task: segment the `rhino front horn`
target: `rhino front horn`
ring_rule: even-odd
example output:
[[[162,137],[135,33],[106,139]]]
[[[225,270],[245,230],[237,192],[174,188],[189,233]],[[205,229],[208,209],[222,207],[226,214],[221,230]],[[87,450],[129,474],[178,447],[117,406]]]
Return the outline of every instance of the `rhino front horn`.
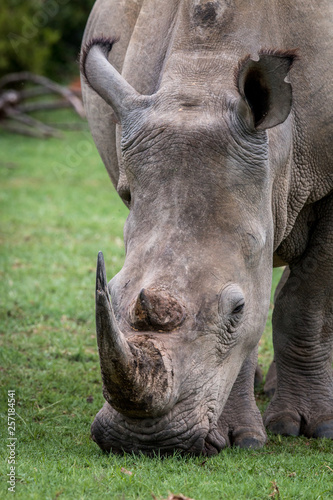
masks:
[[[105,399],[119,412],[132,417],[156,417],[165,413],[169,407],[172,391],[172,375],[171,363],[166,353],[162,353],[146,335],[134,335],[129,342],[121,331],[116,320],[108,292],[106,274],[103,253],[99,252],[97,261],[96,284],[96,328],[104,395]]]

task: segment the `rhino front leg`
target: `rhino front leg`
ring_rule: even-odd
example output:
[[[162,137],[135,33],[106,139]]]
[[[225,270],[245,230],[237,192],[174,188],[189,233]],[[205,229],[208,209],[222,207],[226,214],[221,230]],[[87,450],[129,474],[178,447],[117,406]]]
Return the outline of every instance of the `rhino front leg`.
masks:
[[[261,415],[254,398],[254,380],[257,363],[257,347],[244,362],[241,370],[234,384],[225,407],[218,423],[220,432],[223,436],[229,446],[238,446],[242,448],[261,448],[265,443],[267,438]]]
[[[264,415],[264,421],[267,428],[274,433],[285,435],[297,435],[302,434],[308,437],[320,437],[333,438],[333,385],[332,362],[333,334],[333,240],[332,236],[333,218],[333,198],[324,200],[316,209],[317,222],[308,247],[301,259],[290,265],[290,276],[277,298],[273,316],[273,335],[277,376],[277,388],[275,394]]]

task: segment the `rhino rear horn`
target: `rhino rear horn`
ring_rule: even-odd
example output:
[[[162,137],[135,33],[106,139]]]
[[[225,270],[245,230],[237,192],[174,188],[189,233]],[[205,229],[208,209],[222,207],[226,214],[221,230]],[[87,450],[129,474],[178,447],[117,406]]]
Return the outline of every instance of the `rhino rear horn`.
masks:
[[[105,399],[119,412],[132,417],[156,417],[164,413],[168,407],[172,391],[171,368],[166,369],[165,362],[167,356],[160,351],[148,337],[144,336],[138,337],[134,336],[129,342],[121,331],[116,320],[108,292],[103,254],[99,252],[97,261],[96,284],[96,323],[97,339]]]
[[[142,107],[146,107],[150,101],[150,96],[142,96],[132,87],[108,61],[108,55],[111,50],[113,45],[117,40],[99,38],[95,38],[90,41],[82,51],[80,63],[81,71],[89,86],[101,96],[113,109],[119,121],[123,121],[130,111]]]

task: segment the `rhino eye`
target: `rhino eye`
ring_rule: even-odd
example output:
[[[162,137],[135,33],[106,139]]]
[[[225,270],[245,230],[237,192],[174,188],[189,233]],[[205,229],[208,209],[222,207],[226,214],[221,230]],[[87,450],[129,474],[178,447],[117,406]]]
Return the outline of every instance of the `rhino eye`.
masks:
[[[245,304],[244,300],[243,300],[237,304],[234,308],[232,312],[233,316],[234,315],[240,314],[243,311]]]
[[[230,284],[222,290],[220,294],[219,305],[219,312],[222,317],[227,323],[230,319],[237,320],[236,316],[243,312],[245,304],[245,299],[242,291],[238,285],[234,284]]]

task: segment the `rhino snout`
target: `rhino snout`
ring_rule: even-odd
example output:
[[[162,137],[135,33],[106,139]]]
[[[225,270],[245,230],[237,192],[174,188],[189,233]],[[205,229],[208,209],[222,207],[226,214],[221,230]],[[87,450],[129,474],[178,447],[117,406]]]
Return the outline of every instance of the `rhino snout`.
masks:
[[[103,391],[105,399],[117,410],[127,415],[133,415],[140,418],[145,417],[155,417],[165,413],[172,406],[173,380],[172,363],[167,353],[154,344],[153,340],[146,335],[134,335],[129,340],[119,327],[117,320],[114,313],[107,287],[107,281],[103,255],[100,251],[98,256],[96,278],[96,323],[97,339],[103,383]]]

